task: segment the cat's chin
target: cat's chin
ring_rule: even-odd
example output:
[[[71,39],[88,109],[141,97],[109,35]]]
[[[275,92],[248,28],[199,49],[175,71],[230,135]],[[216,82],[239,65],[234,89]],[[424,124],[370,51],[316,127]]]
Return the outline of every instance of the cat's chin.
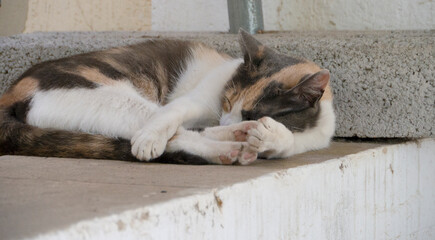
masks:
[[[241,118],[233,115],[234,114],[228,113],[223,113],[221,118],[220,119],[219,124],[222,126],[227,126],[236,123],[241,122],[242,120]]]

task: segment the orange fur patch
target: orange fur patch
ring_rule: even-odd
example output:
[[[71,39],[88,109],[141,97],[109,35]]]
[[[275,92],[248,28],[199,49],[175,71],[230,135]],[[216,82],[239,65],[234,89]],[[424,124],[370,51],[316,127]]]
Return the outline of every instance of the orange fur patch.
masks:
[[[225,60],[228,60],[232,58],[229,55],[220,53],[213,49],[201,43],[196,43],[192,48],[193,55],[193,59],[199,59],[212,63],[211,66],[218,65],[213,63],[221,63]]]
[[[98,69],[85,67],[80,67],[79,70],[80,75],[87,79],[87,80],[103,85],[112,85],[116,84],[117,81],[110,78],[101,73]]]
[[[302,63],[294,65],[287,67],[276,73],[271,76],[272,79],[284,84],[284,86],[288,89],[289,89],[297,85],[298,83],[305,75],[310,74],[310,75],[319,72],[321,69],[316,65],[313,63],[310,62],[306,63]]]
[[[255,83],[255,84],[248,88],[243,90],[240,95],[241,98],[244,98],[243,105],[243,109],[246,110],[250,110],[255,107],[256,102],[258,98],[263,92],[263,91],[271,81],[271,79],[269,78],[262,78]]]
[[[262,58],[264,54],[265,48],[266,47],[262,45],[260,46],[259,47],[259,48],[256,54],[256,58]]]
[[[333,98],[333,96],[330,86],[329,82],[328,85],[326,87],[322,97],[321,97],[320,101],[327,100],[332,100]]]
[[[159,101],[159,95],[158,90],[151,79],[145,79],[144,80],[145,76],[140,76],[142,77],[132,77],[130,80],[132,83],[141,94],[143,97],[156,103],[160,102]]]
[[[38,80],[31,77],[26,77],[21,80],[13,87],[0,98],[0,106],[3,107],[7,107],[12,105],[17,102],[23,101],[32,96],[38,89]]]
[[[168,80],[169,76],[168,76],[167,72],[162,65],[162,64],[159,63],[155,66],[156,76],[160,86],[160,91],[159,95],[162,96],[166,96],[169,90],[168,87]],[[156,90],[155,92],[157,92]]]
[[[127,52],[129,50],[125,47],[117,47],[115,48],[111,48],[103,51],[102,53],[115,54],[122,54]]]
[[[102,57],[98,59],[108,64],[114,68],[118,71],[127,75],[130,71],[125,67],[114,59],[106,56],[102,56]]]

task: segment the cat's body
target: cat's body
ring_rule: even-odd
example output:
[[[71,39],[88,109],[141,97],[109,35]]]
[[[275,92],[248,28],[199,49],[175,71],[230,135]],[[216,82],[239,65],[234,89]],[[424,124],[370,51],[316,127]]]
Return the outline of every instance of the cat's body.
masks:
[[[256,160],[257,154],[269,158],[286,157],[309,150],[322,148],[327,146],[334,131],[334,117],[331,92],[329,88],[329,72],[321,69],[311,62],[281,55],[262,45],[246,33],[241,32],[241,43],[245,59],[234,59],[202,44],[175,40],[148,41],[140,44],[79,55],[36,65],[23,74],[0,99],[0,154],[15,154],[43,156],[150,160],[155,159],[163,161],[178,159],[182,162],[230,164],[236,162],[246,164]],[[206,128],[203,132],[190,131],[185,129],[219,125],[223,126]]]

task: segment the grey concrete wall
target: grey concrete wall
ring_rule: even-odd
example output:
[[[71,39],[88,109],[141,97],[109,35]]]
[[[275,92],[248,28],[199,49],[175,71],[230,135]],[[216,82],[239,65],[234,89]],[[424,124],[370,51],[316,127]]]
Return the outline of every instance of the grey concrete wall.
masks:
[[[259,40],[280,52],[305,57],[330,70],[332,74],[332,85],[335,96],[334,102],[337,115],[337,125],[336,136],[347,137],[394,138],[392,137],[409,138],[435,136],[435,53],[435,31],[389,31],[355,32],[289,32],[258,35]],[[77,32],[75,33],[34,33],[0,38],[0,93],[4,92],[8,85],[31,65],[45,60],[58,58],[84,52],[143,41],[155,37],[173,37],[203,41],[234,56],[240,56],[236,35],[211,33],[167,33],[123,32],[89,33]]]

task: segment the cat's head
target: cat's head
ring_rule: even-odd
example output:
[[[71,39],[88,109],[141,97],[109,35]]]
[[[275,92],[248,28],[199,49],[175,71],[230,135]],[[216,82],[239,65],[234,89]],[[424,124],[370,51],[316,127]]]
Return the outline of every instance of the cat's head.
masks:
[[[238,69],[233,78],[227,85],[222,102],[222,116],[220,120],[220,125],[227,125],[246,120],[256,120],[265,116],[269,116],[282,123],[288,128],[293,131],[302,131],[308,127],[314,126],[319,114],[319,102],[323,95],[328,85],[330,77],[329,71],[320,68],[314,63],[304,59],[291,57],[278,53],[262,44],[245,31],[241,30],[239,34],[241,47],[244,57],[244,62]]]

